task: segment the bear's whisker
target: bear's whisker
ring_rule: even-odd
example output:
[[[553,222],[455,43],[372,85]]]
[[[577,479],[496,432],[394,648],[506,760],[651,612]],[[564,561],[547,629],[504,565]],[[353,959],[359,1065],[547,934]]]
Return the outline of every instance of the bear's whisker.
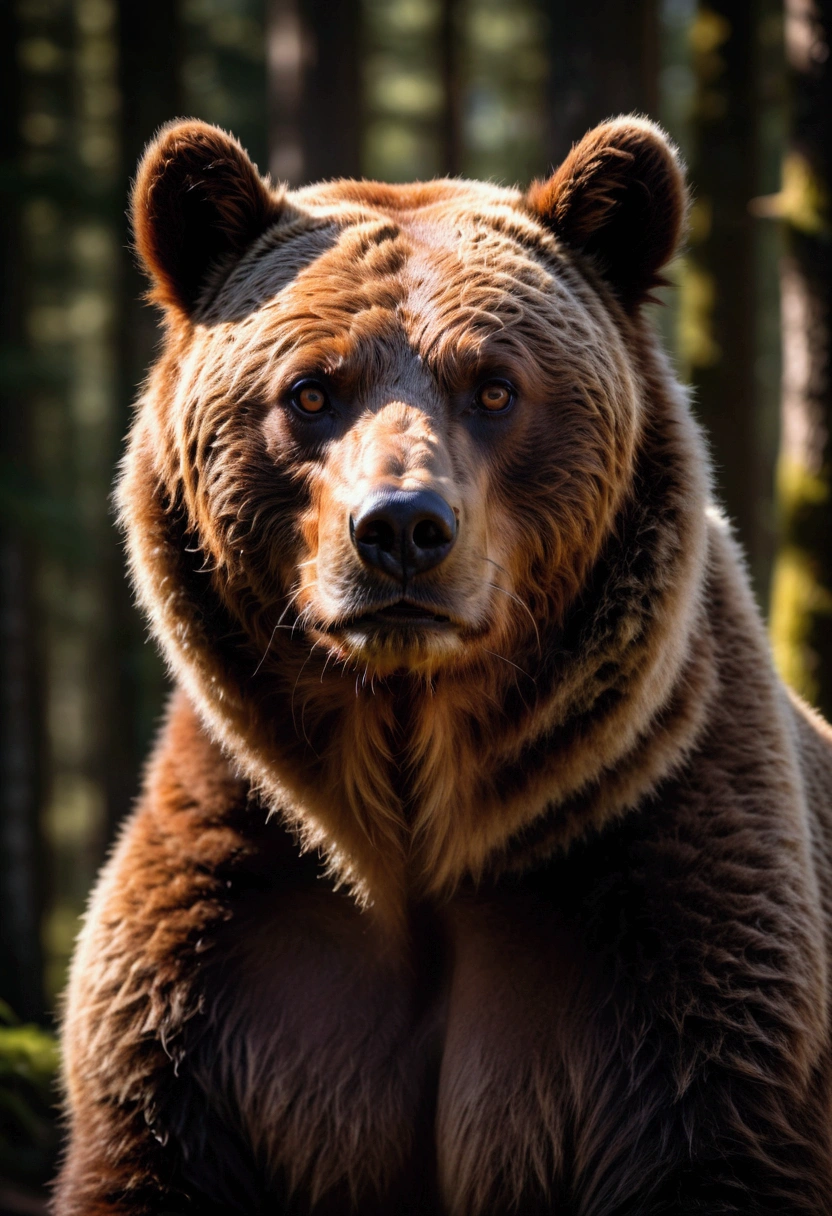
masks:
[[[292,625],[284,625],[283,621],[286,615],[296,601],[301,589],[299,587],[289,598],[277,622],[273,628],[262,657],[254,671],[251,678],[254,678],[258,673],[266,659],[277,631],[282,628],[289,630],[292,635],[299,624],[305,618],[302,612]]]
[[[542,646],[538,626],[532,613],[528,606],[515,594],[495,583],[489,580],[488,585],[494,589],[506,595],[520,606],[530,616],[535,633],[538,650],[542,655]]]
[[[311,658],[317,643],[315,643],[310,650],[304,662],[299,670],[294,683],[290,703],[290,707],[293,725],[296,735],[298,734],[297,722],[295,714],[295,698],[299,682]],[[301,734],[309,746],[312,746],[303,729],[303,718],[301,718]]]
[[[529,679],[536,686],[536,680],[531,674],[514,662],[505,656],[482,647],[483,652],[499,659],[504,662]]]
[[[301,712],[301,728],[304,739],[317,758],[320,759],[320,755],[312,744],[306,731],[305,724],[305,714],[311,697],[307,696],[304,700]],[[312,646],[306,661],[307,664],[311,658],[314,651],[319,643],[315,642]],[[298,679],[303,670],[302,668]]]

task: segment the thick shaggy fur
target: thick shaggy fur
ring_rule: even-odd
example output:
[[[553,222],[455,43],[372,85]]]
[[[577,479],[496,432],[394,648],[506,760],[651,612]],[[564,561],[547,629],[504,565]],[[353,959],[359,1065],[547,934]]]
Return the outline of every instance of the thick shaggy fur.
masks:
[[[832,941],[832,732],[778,682],[737,549],[710,501],[703,444],[642,308],[680,237],[686,194],[674,152],[651,123],[622,118],[591,132],[550,180],[522,193],[458,180],[403,187],[342,181],[285,194],[261,181],[236,142],[199,122],[169,127],[146,152],[133,197],[135,237],[167,319],[166,342],[140,402],[119,492],[135,587],[179,683],[142,794],[96,889],[75,959],[65,1019],[66,1086],[71,1138],[56,1192],[55,1216],[298,1213],[615,1216],[832,1212],[832,1070],[828,971]],[[446,624],[362,625],[361,613],[400,601],[403,587],[363,563],[350,537],[351,512],[377,486],[440,491],[460,523],[451,553],[405,589]],[[293,404],[292,385],[310,375],[327,386],[332,408],[310,419]],[[515,385],[514,408],[495,416],[477,407],[477,386],[497,376]]]

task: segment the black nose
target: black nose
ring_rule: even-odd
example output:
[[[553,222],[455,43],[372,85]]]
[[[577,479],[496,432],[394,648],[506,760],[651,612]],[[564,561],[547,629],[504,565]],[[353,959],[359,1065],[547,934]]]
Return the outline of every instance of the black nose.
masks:
[[[437,566],[449,553],[456,539],[457,523],[455,513],[443,497],[431,490],[399,490],[390,488],[371,492],[350,521],[352,541],[364,561],[405,583],[416,574]]]

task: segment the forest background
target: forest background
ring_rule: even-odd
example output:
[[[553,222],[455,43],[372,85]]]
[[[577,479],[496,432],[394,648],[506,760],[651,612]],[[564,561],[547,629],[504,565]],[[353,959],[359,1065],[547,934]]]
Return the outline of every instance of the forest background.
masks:
[[[777,662],[788,680],[832,718],[832,478],[830,354],[832,131],[832,0],[755,0],[704,4],[686,0],[206,0],[0,0],[0,505],[0,1213],[43,1213],[42,1187],[56,1152],[54,1019],[79,918],[94,875],[134,797],[165,699],[166,675],[130,600],[109,495],[135,395],[157,342],[156,317],[140,300],[144,285],[130,250],[124,206],[137,159],[157,126],[177,115],[197,115],[235,132],[262,169],[293,183],[340,174],[398,180],[453,174],[524,183],[548,171],[587,128],[611,114],[635,110],[659,118],[682,148],[692,180],[691,235],[655,317],[711,438],[720,495],[744,543],[758,600],[770,624]]]

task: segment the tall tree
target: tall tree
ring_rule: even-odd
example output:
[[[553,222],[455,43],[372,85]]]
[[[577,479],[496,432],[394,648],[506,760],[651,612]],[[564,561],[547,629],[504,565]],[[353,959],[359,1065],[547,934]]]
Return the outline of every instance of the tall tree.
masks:
[[[783,359],[781,448],[777,477],[782,537],[775,566],[772,597],[772,634],[778,663],[786,679],[832,719],[832,213],[832,0],[785,0],[785,37],[791,101],[789,133],[779,200],[787,241],[781,276]]]
[[[749,207],[757,192],[757,144],[755,123],[757,4],[725,0],[710,0],[699,6],[691,32],[695,85],[690,173],[693,193],[690,251],[683,284],[683,351],[695,392],[695,409],[704,423],[710,439],[719,492],[745,546],[758,587],[767,582],[765,562],[765,482],[754,374],[756,287],[754,222]]]
[[[14,4],[0,6],[0,95],[4,120],[0,126],[0,195],[3,219],[0,258],[0,455],[2,462],[2,520],[0,524],[0,995],[22,1018],[42,1018],[44,1011],[42,978],[40,862],[41,738],[41,689],[31,521],[31,416],[25,394],[26,357],[25,307],[27,279],[22,228],[23,192],[19,64],[20,36]]]
[[[542,0],[550,31],[550,66],[548,109],[548,145],[551,162],[559,163],[573,143],[595,124],[618,113],[635,112],[655,115],[658,103],[658,62],[659,40],[658,0],[637,0],[623,5],[619,0],[601,0],[593,5],[576,3],[572,0]]]
[[[361,8],[359,0],[269,0],[267,14],[268,92],[270,136],[270,169],[274,177],[294,185],[320,178],[360,175],[361,113]]]
[[[442,102],[439,118],[441,145],[442,172],[448,176],[455,176],[461,172],[463,157],[463,120],[462,111],[463,83],[462,74],[463,70],[461,14],[459,0],[441,0],[440,47]]]
[[[107,465],[114,474],[133,401],[150,362],[158,336],[157,315],[141,301],[147,285],[134,260],[127,218],[129,184],[145,144],[162,124],[180,115],[182,108],[181,83],[182,34],[179,4],[168,0],[145,0],[141,5],[122,3],[117,4],[116,44],[120,101],[118,130],[119,160],[112,214],[118,217],[117,241],[119,252],[116,310],[117,395]],[[134,798],[153,723],[158,714],[163,684],[161,667],[152,647],[145,646],[145,629],[132,604],[121,548],[111,526],[104,548],[107,615],[98,680],[98,736],[96,745],[110,837]]]

